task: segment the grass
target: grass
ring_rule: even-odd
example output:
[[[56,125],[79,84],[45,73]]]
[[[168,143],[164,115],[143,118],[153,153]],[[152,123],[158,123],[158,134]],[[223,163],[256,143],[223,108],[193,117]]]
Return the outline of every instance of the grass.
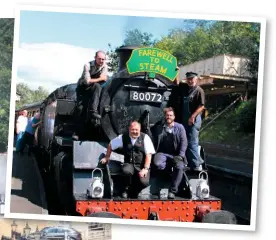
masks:
[[[200,134],[200,141],[210,142],[214,143],[230,145],[239,146],[243,148],[254,148],[255,125],[255,121],[256,103],[255,99],[251,99],[250,101],[246,102],[239,103],[236,107],[229,110],[229,111],[218,118],[212,123],[204,129],[203,128],[214,116],[210,116],[203,121],[202,127],[203,131]]]

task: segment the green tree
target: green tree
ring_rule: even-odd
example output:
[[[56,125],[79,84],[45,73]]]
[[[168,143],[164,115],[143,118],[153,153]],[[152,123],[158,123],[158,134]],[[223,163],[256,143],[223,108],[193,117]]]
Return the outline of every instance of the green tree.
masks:
[[[123,45],[142,46],[154,46],[157,40],[153,39],[153,35],[149,33],[146,32],[142,32],[137,29],[132,29],[134,30],[127,30],[125,34],[125,38],[123,42]],[[116,51],[119,47],[112,47],[110,43],[108,44],[109,50],[107,51],[107,55],[109,60],[107,64],[110,72],[117,72],[119,60]]]
[[[109,49],[106,54],[107,54],[108,60],[107,64],[108,66],[108,70],[112,72],[116,72],[118,68],[119,60],[118,56],[116,52],[116,49],[117,51],[118,47],[113,48],[111,44],[108,44]]]
[[[6,68],[11,69],[12,65],[12,60],[13,40],[13,35],[14,19],[0,19],[0,69]]]
[[[256,23],[221,21],[209,21],[185,20],[183,23],[183,28],[177,29],[172,29],[169,34],[156,43],[155,46],[168,51],[177,57],[179,62],[185,65],[217,55],[222,54],[230,54],[243,56],[249,58],[247,69],[253,76],[253,80],[257,80],[260,34],[260,24]]]
[[[43,87],[39,86],[38,89],[34,90],[31,90],[29,86],[27,84],[23,83],[19,83],[18,85],[17,83],[17,92],[20,96],[21,97],[20,101],[16,103],[16,108],[19,108],[27,104],[29,104],[41,101],[45,99],[49,94],[49,92]]]
[[[0,70],[0,90],[1,88],[0,95],[0,145],[0,152],[5,151],[5,147],[3,146],[7,146],[8,140],[8,130],[9,116],[10,110],[9,112],[10,106],[10,88],[11,84],[10,83],[11,75],[11,71],[6,69],[2,69],[4,70]]]
[[[8,140],[8,130],[9,119],[10,95],[11,79],[12,57],[13,35],[14,23],[14,19],[0,19],[0,90],[1,88],[0,97],[0,152],[6,151]]]
[[[141,46],[139,45],[146,46],[153,46],[156,40],[153,39],[153,35],[151,33],[143,32],[139,31],[141,30],[135,29],[134,30],[130,30],[126,31],[125,35],[124,44],[125,45],[130,45]]]

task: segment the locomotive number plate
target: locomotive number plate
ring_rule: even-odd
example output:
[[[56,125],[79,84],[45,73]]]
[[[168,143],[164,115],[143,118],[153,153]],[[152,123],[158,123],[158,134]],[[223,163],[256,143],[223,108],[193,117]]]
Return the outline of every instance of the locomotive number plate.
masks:
[[[161,103],[163,99],[163,96],[161,94],[154,92],[142,92],[134,91],[130,91],[130,100],[133,101],[151,102],[156,102]]]

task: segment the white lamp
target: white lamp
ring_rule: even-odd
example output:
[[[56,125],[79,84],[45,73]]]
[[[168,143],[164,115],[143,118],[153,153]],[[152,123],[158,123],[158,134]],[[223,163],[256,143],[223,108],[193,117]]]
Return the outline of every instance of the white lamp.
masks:
[[[196,189],[196,196],[200,199],[204,199],[209,198],[209,193],[210,191],[208,183],[208,177],[207,172],[203,171],[199,173],[199,177]],[[202,175],[205,174],[206,178],[205,180]]]
[[[103,173],[101,169],[99,168],[95,168],[92,172],[92,181],[90,185],[90,189],[89,193],[90,197],[95,198],[102,198],[104,193],[103,175]],[[95,171],[99,171],[101,173],[100,177],[94,177],[94,173]]]

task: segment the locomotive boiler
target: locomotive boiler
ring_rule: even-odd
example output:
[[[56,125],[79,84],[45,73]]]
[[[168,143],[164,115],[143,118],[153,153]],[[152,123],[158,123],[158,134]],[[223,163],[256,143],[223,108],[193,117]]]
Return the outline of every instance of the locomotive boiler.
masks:
[[[38,158],[43,161],[49,174],[54,181],[57,194],[57,200],[66,213],[70,215],[100,217],[113,217],[131,219],[182,221],[214,221],[216,215],[221,219],[221,215],[225,214],[221,209],[221,200],[209,194],[209,188],[207,174],[206,163],[204,172],[200,173],[189,171],[184,173],[179,192],[174,200],[167,199],[168,188],[170,181],[170,173],[166,179],[153,175],[150,180],[150,186],[142,190],[137,197],[131,197],[124,199],[120,197],[122,189],[120,184],[122,180],[121,166],[124,160],[120,150],[113,152],[108,165],[101,165],[99,162],[106,152],[107,146],[110,140],[126,131],[131,120],[139,120],[142,126],[142,131],[146,132],[163,119],[164,115],[163,110],[168,104],[174,85],[173,81],[177,73],[176,59],[170,54],[158,49],[126,46],[118,49],[119,61],[118,71],[106,83],[101,93],[99,113],[101,117],[101,125],[96,127],[87,119],[86,124],[87,134],[86,138],[79,141],[72,141],[72,135],[75,131],[74,118],[74,113],[76,105],[76,84],[70,84],[59,88],[49,95],[43,102],[41,108],[42,123],[39,130],[38,139],[39,147],[42,151]],[[159,59],[152,66],[148,59],[153,55]],[[205,160],[203,148],[199,147],[199,152]]]

